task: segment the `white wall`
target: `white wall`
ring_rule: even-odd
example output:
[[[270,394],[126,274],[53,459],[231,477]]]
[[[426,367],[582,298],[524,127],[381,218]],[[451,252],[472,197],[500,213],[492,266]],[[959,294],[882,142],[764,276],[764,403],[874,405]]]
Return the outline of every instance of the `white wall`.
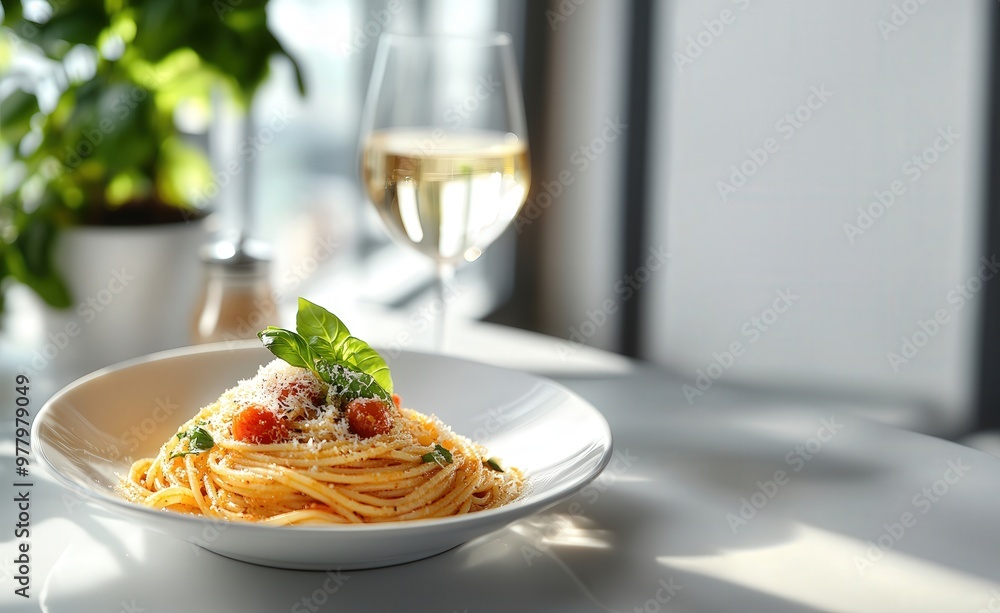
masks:
[[[657,38],[649,236],[651,245],[665,241],[672,255],[666,273],[655,275],[644,294],[645,355],[676,368],[691,381],[719,355],[723,380],[789,384],[896,397],[939,407],[954,427],[967,417],[974,374],[979,301],[976,295],[962,309],[948,293],[976,272],[981,246],[982,197],[988,13],[992,1],[900,0],[674,0],[658,4]],[[947,320],[908,363],[891,365],[887,353],[901,351],[902,338],[920,330],[918,321],[932,319],[938,310]],[[849,238],[843,224],[857,223],[858,213],[897,180],[902,195],[865,232]],[[742,186],[722,195],[718,181],[729,181],[732,168],[769,143],[772,151]],[[960,135],[919,177],[907,161],[934,144],[940,129]],[[754,340],[753,323],[786,287],[799,298]],[[731,363],[721,353],[738,341],[745,351]],[[782,118],[798,109],[805,120],[798,129]],[[811,93],[823,90],[833,93],[823,102]],[[709,44],[699,52],[687,38]]]

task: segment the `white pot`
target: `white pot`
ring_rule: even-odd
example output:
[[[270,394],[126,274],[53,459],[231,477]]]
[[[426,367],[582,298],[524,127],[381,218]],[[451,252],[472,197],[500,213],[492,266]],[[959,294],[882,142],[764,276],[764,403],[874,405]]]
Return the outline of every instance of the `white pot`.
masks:
[[[202,279],[198,249],[208,239],[208,219],[200,219],[182,223],[169,223],[144,226],[84,226],[67,229],[58,237],[54,262],[70,289],[73,305],[65,311],[44,307],[45,340],[31,359],[31,369],[37,370],[54,366],[64,373],[81,374],[120,361],[155,351],[187,345],[190,340],[190,322]]]

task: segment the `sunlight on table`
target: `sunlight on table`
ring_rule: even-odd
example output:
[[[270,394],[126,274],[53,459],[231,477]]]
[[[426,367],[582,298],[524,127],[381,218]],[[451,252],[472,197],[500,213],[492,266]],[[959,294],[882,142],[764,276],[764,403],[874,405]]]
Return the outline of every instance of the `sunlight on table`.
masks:
[[[986,605],[997,586],[986,580],[891,549],[869,565],[865,553],[870,543],[804,524],[795,524],[792,539],[766,547],[728,551],[706,556],[659,556],[656,561],[667,567],[698,574],[776,596],[820,610],[835,611],[880,610],[885,611],[978,611]]]

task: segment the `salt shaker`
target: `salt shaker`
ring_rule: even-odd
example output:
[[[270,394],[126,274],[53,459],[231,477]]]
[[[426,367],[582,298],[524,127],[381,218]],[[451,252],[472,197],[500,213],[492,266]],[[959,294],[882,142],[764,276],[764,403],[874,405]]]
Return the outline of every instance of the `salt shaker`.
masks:
[[[260,330],[277,323],[278,315],[269,280],[271,258],[268,248],[261,242],[241,237],[235,241],[220,241],[206,245],[200,254],[204,269],[204,280],[203,289],[192,319],[192,342],[197,343],[228,341],[254,338]]]

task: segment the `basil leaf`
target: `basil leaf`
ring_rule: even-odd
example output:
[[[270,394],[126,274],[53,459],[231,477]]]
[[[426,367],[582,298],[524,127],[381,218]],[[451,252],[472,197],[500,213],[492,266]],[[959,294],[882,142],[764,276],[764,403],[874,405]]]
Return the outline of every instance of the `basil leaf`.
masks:
[[[190,447],[192,451],[205,451],[211,449],[214,445],[214,440],[210,433],[200,426],[195,426],[190,431],[189,437],[190,441]]]
[[[377,398],[389,403],[392,403],[391,397],[370,375],[356,370],[349,365],[341,363],[332,363],[320,357],[316,364],[321,376],[330,383],[328,398],[333,397],[342,404],[357,398]]]
[[[450,451],[439,444],[435,444],[434,451],[428,453],[421,456],[423,463],[434,462],[441,464],[451,464],[453,461],[453,457]]]
[[[175,452],[169,455],[168,459],[172,459],[206,451],[214,447],[214,440],[210,433],[200,426],[194,426],[190,430],[179,433],[176,435],[178,439],[188,439],[188,450],[181,452]]]
[[[335,349],[331,344],[321,337],[314,336],[307,339],[307,343],[310,350],[318,361],[322,361],[326,362],[330,365],[342,364],[345,366],[352,366],[343,359],[342,354]]]
[[[307,341],[297,333],[283,329],[270,326],[266,330],[259,332],[258,336],[265,347],[277,357],[282,359],[291,365],[309,369],[315,371],[315,357]]]
[[[334,368],[339,365],[350,370],[350,365],[340,360],[339,356],[330,344],[320,337],[311,337],[308,342],[309,348],[314,358],[314,364],[313,369],[326,383],[334,385],[334,377],[338,374]]]
[[[308,339],[310,347],[321,357],[335,363],[346,363],[371,376],[390,395],[394,391],[389,369],[383,358],[363,340],[351,336],[346,324],[335,315],[322,307],[303,298],[299,298],[296,320],[296,330],[303,338]],[[327,347],[330,351],[319,353]]]
[[[347,327],[337,316],[320,306],[300,297],[298,301],[298,309],[296,317],[296,331],[303,337],[307,339],[314,337],[322,338],[334,348],[338,348],[344,340],[350,337],[350,333]]]
[[[354,364],[358,369],[372,377],[390,396],[394,390],[389,367],[379,353],[365,342],[351,335],[343,343],[342,350],[348,362]]]
[[[351,336],[347,327],[338,317],[327,310],[303,298],[299,298],[295,332],[274,327],[269,327],[257,335],[272,353],[292,365],[310,369],[332,386],[329,396],[334,395],[337,404],[357,398],[378,398],[391,403],[393,386],[389,368],[380,354],[361,339]]]
[[[499,459],[495,457],[491,457],[485,460],[484,459],[484,464],[493,470],[501,473],[505,472],[500,463]]]
[[[378,396],[391,399],[393,387],[389,369],[383,358],[365,342],[352,336],[347,338],[339,348],[332,347],[323,338],[313,337],[308,340],[310,348],[318,358],[327,362],[332,365],[341,365],[348,369],[362,373],[373,379],[385,393]]]

